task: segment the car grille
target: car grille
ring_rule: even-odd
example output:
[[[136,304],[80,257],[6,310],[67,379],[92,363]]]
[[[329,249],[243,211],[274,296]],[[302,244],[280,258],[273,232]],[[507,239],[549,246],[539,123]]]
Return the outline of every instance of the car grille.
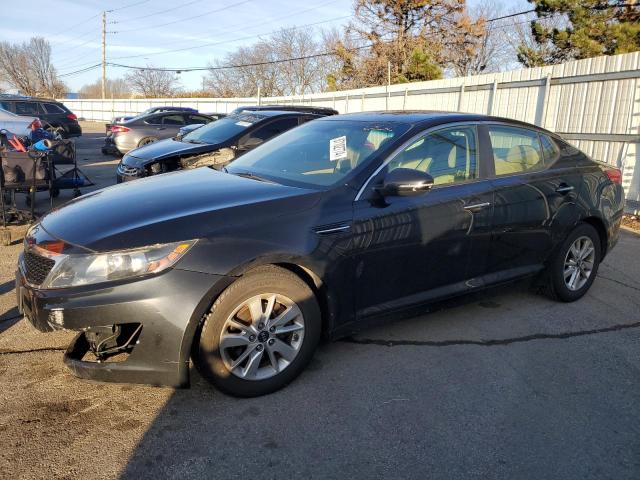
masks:
[[[139,169],[135,167],[119,164],[118,169],[119,173],[129,176],[138,176],[139,174]]]
[[[35,254],[31,252],[25,252],[24,258],[25,272],[26,279],[30,284],[37,285],[41,285],[55,264],[54,260],[49,259]]]

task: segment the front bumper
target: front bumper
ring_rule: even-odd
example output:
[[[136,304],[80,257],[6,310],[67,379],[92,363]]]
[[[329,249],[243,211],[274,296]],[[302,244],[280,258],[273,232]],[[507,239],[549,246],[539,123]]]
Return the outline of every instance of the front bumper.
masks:
[[[103,381],[175,386],[186,386],[189,382],[189,358],[192,341],[199,321],[206,312],[212,300],[212,292],[219,288],[219,282],[228,283],[226,277],[176,269],[155,276],[119,284],[115,283],[55,290],[41,290],[28,284],[20,268],[16,274],[16,291],[20,310],[34,327],[45,332],[60,329],[80,331],[65,353],[64,362],[75,375],[82,378]],[[101,328],[133,323],[142,325],[137,341],[124,361],[102,363],[84,360],[90,350],[86,334]]]

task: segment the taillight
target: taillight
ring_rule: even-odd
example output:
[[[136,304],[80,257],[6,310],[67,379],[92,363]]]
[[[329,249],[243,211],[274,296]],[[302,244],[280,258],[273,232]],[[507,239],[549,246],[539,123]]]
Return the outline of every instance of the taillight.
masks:
[[[110,131],[113,133],[125,133],[130,131],[131,130],[127,127],[115,125],[113,125],[110,127]]]
[[[611,181],[616,184],[621,185],[622,183],[622,174],[620,169],[614,168],[607,168],[603,171]]]
[[[77,121],[77,116],[75,114],[71,113],[67,115],[67,117],[68,119],[73,121]]]

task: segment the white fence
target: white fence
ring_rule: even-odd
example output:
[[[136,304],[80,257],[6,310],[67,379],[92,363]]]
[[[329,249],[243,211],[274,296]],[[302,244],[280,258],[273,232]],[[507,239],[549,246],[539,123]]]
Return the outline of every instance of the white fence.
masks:
[[[382,110],[433,110],[458,111],[488,114],[517,119],[538,125],[558,133],[591,156],[623,169],[623,181],[630,210],[640,211],[640,52],[575,61],[553,66],[474,76],[335,92],[328,92],[285,97],[249,98],[201,98],[82,100],[62,100],[79,117],[87,120],[106,121],[117,115],[137,114],[152,106],[164,105],[193,107],[202,112],[228,112],[239,106],[261,104],[307,105],[333,107],[341,113]]]

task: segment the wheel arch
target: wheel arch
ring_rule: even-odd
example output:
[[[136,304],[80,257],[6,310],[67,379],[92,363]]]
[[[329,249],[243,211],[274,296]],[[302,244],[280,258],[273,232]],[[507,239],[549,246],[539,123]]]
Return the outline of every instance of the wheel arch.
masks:
[[[331,297],[325,283],[316,271],[302,262],[273,258],[266,258],[252,261],[235,269],[221,280],[215,283],[199,303],[193,313],[183,335],[181,351],[181,365],[184,369],[181,376],[185,385],[189,385],[189,359],[193,357],[199,342],[199,337],[203,321],[205,317],[219,296],[233,283],[257,268],[272,265],[291,272],[307,284],[314,294],[320,307],[322,323],[321,328],[323,336],[328,336],[335,322],[336,309],[330,301]]]
[[[608,234],[603,220],[596,216],[589,216],[582,219],[581,221],[592,226],[597,232],[600,240],[601,246],[601,261],[606,256],[608,248]]]

